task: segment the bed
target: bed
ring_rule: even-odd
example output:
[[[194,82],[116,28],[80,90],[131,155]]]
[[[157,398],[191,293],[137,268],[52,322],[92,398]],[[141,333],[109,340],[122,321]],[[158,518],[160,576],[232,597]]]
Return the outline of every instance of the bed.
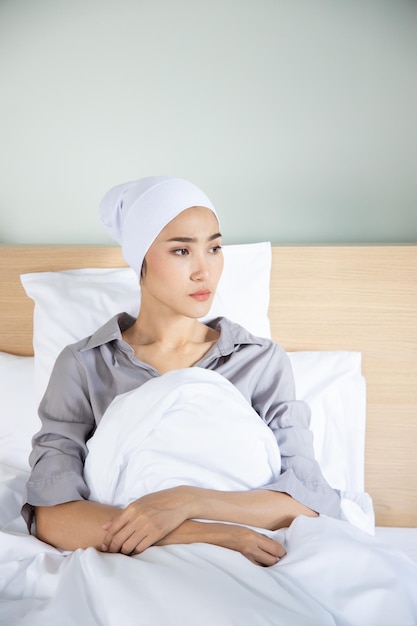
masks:
[[[27,533],[18,512],[28,471],[27,459],[31,436],[38,428],[36,409],[57,353],[65,344],[89,334],[103,318],[123,308],[135,311],[138,305],[133,276],[126,267],[118,248],[94,246],[0,246],[0,360],[3,406],[0,424],[0,625],[19,624],[186,624],[213,624],[329,624],[417,624],[417,386],[417,246],[273,246],[263,243],[225,247],[226,273],[213,314],[226,314],[259,335],[271,336],[290,353],[298,396],[311,404],[316,454],[328,481],[342,492],[344,516],[334,533],[333,520],[320,517],[318,535],[307,519],[296,520],[282,536],[289,554],[275,568],[257,568],[237,553],[207,545],[155,547],[136,557],[102,554],[91,549],[70,554],[51,548]],[[394,573],[376,583],[381,613],[372,612],[364,584],[358,583],[356,595],[330,592],[334,605],[330,611],[320,591],[336,576],[344,581],[339,559],[349,561],[351,545],[337,535],[341,526],[358,548],[356,566],[351,573],[358,581],[361,569],[366,572],[375,548],[395,562]],[[322,554],[317,564],[312,555],[290,561],[291,546],[300,544],[307,534]],[[395,589],[399,579],[406,592],[399,613],[394,604],[402,592]],[[396,611],[396,622],[389,621],[388,588],[393,590],[391,610]],[[326,549],[317,540],[325,533],[329,537]],[[302,596],[299,586],[310,575]],[[345,550],[337,555],[336,544]],[[277,581],[283,596],[276,594]],[[268,572],[276,569],[277,580]]]

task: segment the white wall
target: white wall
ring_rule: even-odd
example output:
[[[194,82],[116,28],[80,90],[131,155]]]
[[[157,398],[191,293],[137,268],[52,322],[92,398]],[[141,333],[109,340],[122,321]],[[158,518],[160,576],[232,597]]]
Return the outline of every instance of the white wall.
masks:
[[[171,174],[188,178],[208,192],[220,213],[226,242],[244,242],[268,239],[274,242],[417,242],[417,1],[407,0],[0,0],[0,243],[109,243],[97,216],[98,201],[111,185],[152,174]]]

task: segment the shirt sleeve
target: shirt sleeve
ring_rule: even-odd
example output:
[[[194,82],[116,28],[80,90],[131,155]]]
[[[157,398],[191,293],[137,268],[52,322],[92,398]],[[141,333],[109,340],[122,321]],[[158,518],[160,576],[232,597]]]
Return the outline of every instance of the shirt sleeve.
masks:
[[[39,414],[42,426],[40,431],[33,437],[33,447],[29,460],[31,467],[31,473],[28,480],[22,510],[22,514],[29,528],[33,522],[33,506],[50,506],[76,500],[88,499],[89,491],[83,477],[83,467],[87,452],[86,442],[94,432],[95,422],[88,394],[88,387],[84,371],[70,348],[65,348],[56,361],[48,386],[39,408]]]
[[[278,480],[265,486],[269,489],[287,493],[301,503],[320,514],[324,514],[337,518],[340,514],[340,493],[327,483],[315,458],[313,443],[313,434],[309,427],[311,415],[310,407],[307,403],[296,400],[294,379],[288,355],[276,344],[272,344],[265,368],[258,380],[253,394],[252,403],[255,409],[272,430],[278,444],[281,456],[281,474]]]

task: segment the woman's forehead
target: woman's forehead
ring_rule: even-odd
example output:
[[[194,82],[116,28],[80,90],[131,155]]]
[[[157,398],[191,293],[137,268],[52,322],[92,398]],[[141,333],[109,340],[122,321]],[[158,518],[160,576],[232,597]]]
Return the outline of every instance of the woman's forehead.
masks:
[[[168,239],[172,237],[181,237],[197,235],[205,232],[210,237],[214,235],[219,236],[219,226],[217,218],[213,211],[206,207],[197,206],[190,207],[182,211],[167,224],[158,235],[158,239]]]

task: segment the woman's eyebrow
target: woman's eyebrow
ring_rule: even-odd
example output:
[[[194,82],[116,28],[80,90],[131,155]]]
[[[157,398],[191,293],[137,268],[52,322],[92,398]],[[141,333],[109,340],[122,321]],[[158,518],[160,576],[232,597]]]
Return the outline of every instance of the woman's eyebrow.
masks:
[[[176,236],[167,240],[169,242],[191,243],[194,243],[198,240],[196,239],[197,238]],[[214,240],[222,237],[221,233],[216,233],[208,237],[207,241],[212,241]]]

